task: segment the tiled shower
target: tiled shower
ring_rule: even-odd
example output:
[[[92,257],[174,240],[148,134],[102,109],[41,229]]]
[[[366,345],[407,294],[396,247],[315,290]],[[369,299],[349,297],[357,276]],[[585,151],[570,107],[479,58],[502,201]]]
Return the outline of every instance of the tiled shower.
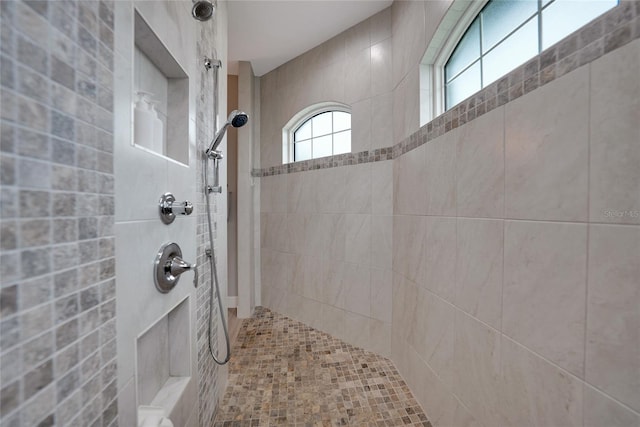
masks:
[[[114,161],[113,88],[114,10],[112,2],[1,2],[1,58],[2,212],[1,299],[1,425],[89,425],[97,419],[108,425],[117,419],[117,384]]]
[[[250,306],[261,306],[391,360],[434,426],[640,426],[640,138],[640,2],[628,0],[431,122],[421,118],[424,72],[423,56],[453,1],[395,1],[390,7],[261,77],[254,77],[249,63],[242,63],[240,82],[252,82],[239,101],[251,103],[251,136],[239,136],[245,199],[243,210],[239,274],[260,285]],[[191,18],[191,2],[21,1],[0,1],[0,151],[0,426],[63,425],[136,426],[139,406],[151,404],[166,380],[186,378],[168,413],[176,426],[212,426],[227,385],[227,368],[215,366],[207,351],[207,330],[210,280],[207,266],[202,147],[226,118],[227,79],[220,76],[218,93],[214,95],[212,73],[202,65],[205,57],[227,60],[227,2],[218,1],[214,19],[204,23]],[[352,107],[352,154],[282,165],[282,128],[299,110],[324,100]],[[145,51],[175,89],[165,114],[179,117],[183,124],[170,126],[183,145],[156,152],[133,145],[133,105],[137,88],[135,51]],[[156,292],[151,275],[152,261],[161,243],[179,242],[185,259],[199,265],[197,289],[188,271],[169,295]],[[166,226],[157,217],[157,199],[167,191],[194,204],[194,213]],[[216,195],[213,199],[217,262],[226,283],[227,200]],[[147,27],[181,71],[163,69],[163,60],[143,30]],[[214,342],[225,348],[219,321],[214,319]],[[214,118],[213,97],[218,95],[220,110]]]
[[[421,56],[447,6],[437,2],[396,2],[390,8],[262,77],[263,117],[261,147],[261,185],[262,305],[367,349],[391,357],[433,425],[568,426],[638,425],[639,421],[638,285],[640,275],[639,176],[640,134],[637,123],[640,104],[637,2],[625,2],[448,112],[420,127]],[[326,98],[352,105],[353,153],[281,166],[281,127],[302,107]],[[344,84],[327,85],[324,79],[339,81],[332,73],[344,76]]]

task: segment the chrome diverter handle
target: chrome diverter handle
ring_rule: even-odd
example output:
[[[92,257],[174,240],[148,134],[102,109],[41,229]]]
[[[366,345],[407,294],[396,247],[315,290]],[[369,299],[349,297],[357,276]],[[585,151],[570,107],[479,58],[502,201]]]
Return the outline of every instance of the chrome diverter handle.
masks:
[[[193,206],[191,202],[187,201],[181,202],[177,202],[173,194],[171,193],[164,193],[159,200],[159,212],[161,220],[166,224],[171,224],[175,219],[177,215],[190,215],[193,211]]]

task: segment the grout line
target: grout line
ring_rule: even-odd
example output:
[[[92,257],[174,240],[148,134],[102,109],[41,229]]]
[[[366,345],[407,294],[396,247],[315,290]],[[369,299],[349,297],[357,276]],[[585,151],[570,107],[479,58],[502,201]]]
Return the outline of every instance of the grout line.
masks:
[[[529,352],[546,363],[570,377],[572,377],[578,381],[582,385],[581,390],[583,390],[585,385],[586,385],[600,392],[608,398],[628,410],[633,414],[640,415],[640,413],[626,404],[618,400],[618,399],[590,383],[585,379],[579,377],[575,374],[560,366],[553,361],[545,357],[504,333],[500,335],[521,348]]]
[[[582,372],[585,383],[587,379],[587,365],[588,331],[589,290],[589,268],[591,229],[591,225],[587,225],[586,229],[585,268],[585,288],[583,338],[583,359]],[[588,80],[587,105],[587,197],[587,221],[590,221],[591,201],[590,197],[591,189],[591,145],[592,123],[591,119],[592,97],[592,86],[593,74],[592,65],[588,63],[588,70],[589,76]],[[586,405],[583,404],[582,417],[584,422],[586,411]],[[581,390],[584,403],[584,386]]]
[[[507,196],[506,192],[507,172],[506,161],[507,163],[506,144],[506,106],[502,110],[503,114],[502,127],[503,133],[502,137],[503,165],[503,183],[502,220],[502,255],[501,294],[500,321],[499,324],[500,332],[504,331],[504,301],[505,279],[506,233],[506,224],[507,220],[504,218],[506,215]],[[502,345],[500,345],[499,352],[500,352],[499,356],[500,366],[502,366]]]

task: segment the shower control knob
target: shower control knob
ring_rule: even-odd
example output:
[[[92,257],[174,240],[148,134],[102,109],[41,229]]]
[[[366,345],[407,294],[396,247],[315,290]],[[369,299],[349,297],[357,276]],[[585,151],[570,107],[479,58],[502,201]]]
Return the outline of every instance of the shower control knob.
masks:
[[[159,200],[159,211],[161,220],[166,224],[171,224],[175,219],[177,215],[190,215],[193,211],[193,205],[190,201],[176,202],[172,193],[164,193]]]
[[[154,279],[156,287],[160,293],[167,293],[176,286],[181,275],[188,271],[194,271],[194,285],[197,289],[198,283],[197,284],[198,273],[196,264],[189,263],[182,258],[182,252],[178,244],[173,242],[169,242],[162,245],[157,254],[154,264]]]

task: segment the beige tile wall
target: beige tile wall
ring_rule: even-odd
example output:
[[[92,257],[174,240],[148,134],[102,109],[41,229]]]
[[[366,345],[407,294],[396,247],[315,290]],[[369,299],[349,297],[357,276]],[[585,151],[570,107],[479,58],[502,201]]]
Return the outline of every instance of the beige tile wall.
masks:
[[[388,147],[393,145],[392,135],[393,100],[391,18],[391,7],[349,29],[311,50],[261,77],[261,101],[262,105],[260,166],[264,168],[282,164],[282,128],[296,114],[304,108],[320,102],[331,101],[344,103],[352,107],[352,152]]]
[[[409,152],[394,160],[392,357],[434,424],[449,426],[470,418],[479,425],[522,426],[634,426],[640,423],[640,225],[638,204],[640,193],[640,129],[637,115],[640,110],[640,43],[639,39],[526,95]]]
[[[263,304],[356,344],[391,356],[435,426],[567,426],[640,426],[640,289],[640,191],[640,128],[640,84],[635,76],[640,66],[640,41],[635,41],[390,161],[262,177],[262,256]],[[369,70],[356,52],[365,48],[363,23],[262,78],[264,114],[261,158],[263,167],[281,164],[281,127],[294,113],[311,102],[334,99],[353,105],[354,150],[362,150],[398,143],[419,130],[419,64],[424,50],[451,1],[395,2],[389,10],[369,20]],[[375,52],[392,50],[390,62],[376,62]],[[308,84],[317,77],[311,64],[321,70],[321,88]],[[614,27],[619,13],[606,18],[607,31]],[[361,95],[365,85],[371,84],[370,96]],[[356,83],[357,73],[366,78]]]
[[[386,355],[390,355],[391,295],[392,207],[391,203],[392,161],[387,161],[265,177],[261,178],[261,210],[262,304],[353,343]]]
[[[390,353],[391,301],[392,199],[392,161],[385,161],[261,178],[262,304],[354,343],[386,355]],[[282,164],[282,127],[303,108],[324,101],[338,101],[352,106],[352,153],[393,146],[393,104],[391,12],[389,8],[355,26],[261,78],[261,168]]]

